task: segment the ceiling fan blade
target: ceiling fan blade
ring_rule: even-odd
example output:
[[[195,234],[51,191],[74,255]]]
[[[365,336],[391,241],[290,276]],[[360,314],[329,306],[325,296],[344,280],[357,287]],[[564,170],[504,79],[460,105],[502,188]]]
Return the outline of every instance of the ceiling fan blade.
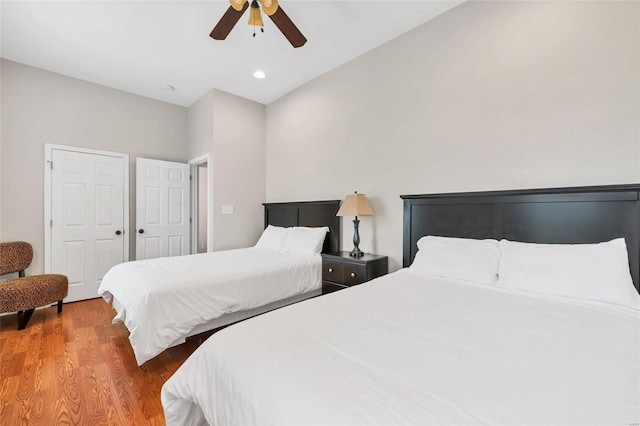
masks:
[[[273,15],[271,14],[275,13],[278,8],[278,0],[259,0],[262,6],[263,11],[268,15]]]
[[[268,15],[271,19],[293,46],[295,49],[302,46],[308,41],[284,11],[280,5],[272,15]]]
[[[230,6],[210,34],[210,37],[217,40],[224,40],[228,35],[246,10],[249,6],[248,2],[245,2],[242,7],[240,11],[236,10],[233,6]]]

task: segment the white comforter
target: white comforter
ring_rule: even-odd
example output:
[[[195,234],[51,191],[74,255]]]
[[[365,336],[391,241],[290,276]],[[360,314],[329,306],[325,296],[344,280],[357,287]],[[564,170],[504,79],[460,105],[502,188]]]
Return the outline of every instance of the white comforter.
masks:
[[[123,263],[112,268],[104,277],[98,291],[108,303],[116,298],[119,310],[113,322],[122,321],[130,332],[129,338],[139,365],[159,354],[177,340],[185,336],[198,325],[204,324],[225,314],[247,310],[318,289],[321,285],[321,256],[305,256],[252,247],[251,248]]]
[[[162,387],[162,400],[168,425],[345,425],[453,424],[460,425],[595,425],[634,425],[640,420],[640,318],[637,312],[621,308],[524,295],[503,290],[427,278],[403,270],[371,282],[275,311],[219,332],[202,345]]]

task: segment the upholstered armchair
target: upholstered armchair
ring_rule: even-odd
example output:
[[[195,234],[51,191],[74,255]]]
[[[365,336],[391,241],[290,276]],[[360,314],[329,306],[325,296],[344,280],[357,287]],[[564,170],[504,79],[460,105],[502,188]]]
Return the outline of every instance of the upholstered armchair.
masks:
[[[59,314],[62,310],[62,300],[68,295],[68,280],[66,276],[54,274],[40,275],[25,277],[25,270],[31,263],[33,256],[33,251],[31,245],[25,242],[9,242],[0,244],[0,275],[18,272],[20,277],[0,283],[0,312],[18,312],[19,321],[18,330],[24,329],[34,312],[35,308],[57,302]]]

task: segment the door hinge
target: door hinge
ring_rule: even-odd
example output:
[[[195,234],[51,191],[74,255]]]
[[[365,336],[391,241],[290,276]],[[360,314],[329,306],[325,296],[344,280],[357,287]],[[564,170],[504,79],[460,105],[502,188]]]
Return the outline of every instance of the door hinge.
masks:
[[[190,176],[190,181],[194,180],[193,179],[193,177],[191,174]]]
[[[190,218],[190,225],[192,222],[192,218]]]
[[[49,161],[50,169],[51,170],[53,170],[53,161]]]
[[[50,227],[54,226],[53,225],[53,222],[51,218],[50,220]]]

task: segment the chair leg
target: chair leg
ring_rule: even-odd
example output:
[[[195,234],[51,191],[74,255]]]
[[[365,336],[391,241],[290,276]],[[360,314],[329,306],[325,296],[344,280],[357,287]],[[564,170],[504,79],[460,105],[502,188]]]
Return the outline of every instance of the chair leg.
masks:
[[[26,326],[35,310],[35,308],[31,309],[29,309],[25,311],[21,321],[20,321],[18,326],[18,330],[23,330]]]
[[[63,312],[62,311],[63,300],[61,300],[57,302],[57,312],[59,313]]]

